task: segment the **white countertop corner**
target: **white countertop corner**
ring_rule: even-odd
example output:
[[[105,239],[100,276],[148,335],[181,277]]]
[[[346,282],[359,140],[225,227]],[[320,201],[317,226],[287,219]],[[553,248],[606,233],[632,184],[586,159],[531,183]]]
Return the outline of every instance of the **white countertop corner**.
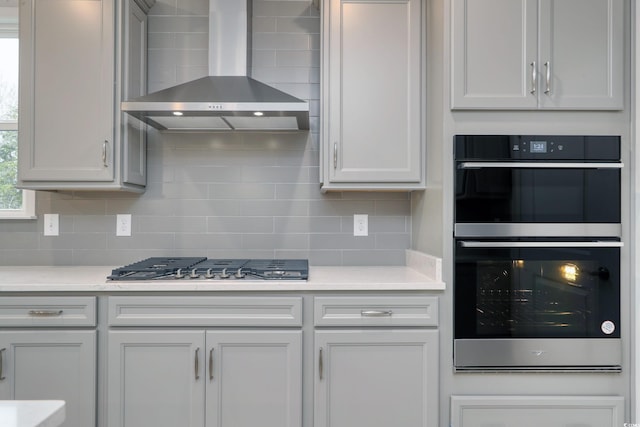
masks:
[[[0,426],[5,427],[56,427],[61,426],[65,419],[65,402],[57,400],[0,400]]]

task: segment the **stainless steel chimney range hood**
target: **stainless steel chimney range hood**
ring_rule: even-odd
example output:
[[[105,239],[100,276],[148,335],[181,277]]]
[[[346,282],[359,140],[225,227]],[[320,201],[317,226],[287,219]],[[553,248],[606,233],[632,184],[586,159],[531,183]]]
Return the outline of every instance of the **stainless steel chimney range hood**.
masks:
[[[209,25],[209,76],[152,93],[135,99],[122,102],[121,110],[161,131],[186,132],[230,131],[234,130],[295,131],[309,129],[308,103],[304,101],[247,76],[250,54],[247,48],[249,37],[249,17],[247,0],[210,0]]]

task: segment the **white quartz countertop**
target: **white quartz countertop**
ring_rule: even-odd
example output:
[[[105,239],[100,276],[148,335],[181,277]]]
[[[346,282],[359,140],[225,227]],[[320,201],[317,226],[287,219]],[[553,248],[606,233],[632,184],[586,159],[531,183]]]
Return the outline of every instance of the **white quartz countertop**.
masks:
[[[56,400],[0,400],[0,426],[5,427],[56,427],[61,426],[65,418],[65,402]]]
[[[444,290],[445,286],[441,278],[441,259],[413,251],[407,251],[407,266],[343,267],[320,267],[310,266],[308,281],[294,280],[213,280],[195,279],[143,281],[112,281],[106,279],[114,267],[104,266],[12,266],[0,267],[0,292],[97,292],[140,291],[291,291],[342,290]]]

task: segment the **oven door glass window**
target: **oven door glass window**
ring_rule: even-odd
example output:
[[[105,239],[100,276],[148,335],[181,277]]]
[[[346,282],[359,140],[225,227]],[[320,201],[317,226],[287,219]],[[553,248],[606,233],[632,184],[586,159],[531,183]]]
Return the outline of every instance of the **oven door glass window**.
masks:
[[[455,223],[619,223],[621,218],[620,213],[620,168],[509,168],[495,167],[465,168],[459,163],[456,172],[456,180]]]
[[[619,247],[495,247],[501,243],[491,242],[489,248],[478,242],[468,246],[470,242],[456,241],[455,292],[455,338],[565,338],[620,337]]]

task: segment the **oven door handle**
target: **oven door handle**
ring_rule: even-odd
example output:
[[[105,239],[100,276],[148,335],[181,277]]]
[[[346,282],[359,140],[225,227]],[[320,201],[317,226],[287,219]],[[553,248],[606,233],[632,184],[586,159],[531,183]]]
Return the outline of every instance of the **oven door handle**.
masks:
[[[592,248],[609,248],[622,247],[624,243],[616,241],[586,241],[582,242],[548,241],[519,242],[505,241],[459,241],[460,246],[468,248],[549,248],[566,247],[575,248],[579,247]]]
[[[601,162],[596,163],[580,162],[563,162],[559,163],[545,162],[461,162],[457,168],[462,169],[502,168],[512,169],[519,168],[542,169],[620,169],[624,167],[622,162],[611,163]]]

